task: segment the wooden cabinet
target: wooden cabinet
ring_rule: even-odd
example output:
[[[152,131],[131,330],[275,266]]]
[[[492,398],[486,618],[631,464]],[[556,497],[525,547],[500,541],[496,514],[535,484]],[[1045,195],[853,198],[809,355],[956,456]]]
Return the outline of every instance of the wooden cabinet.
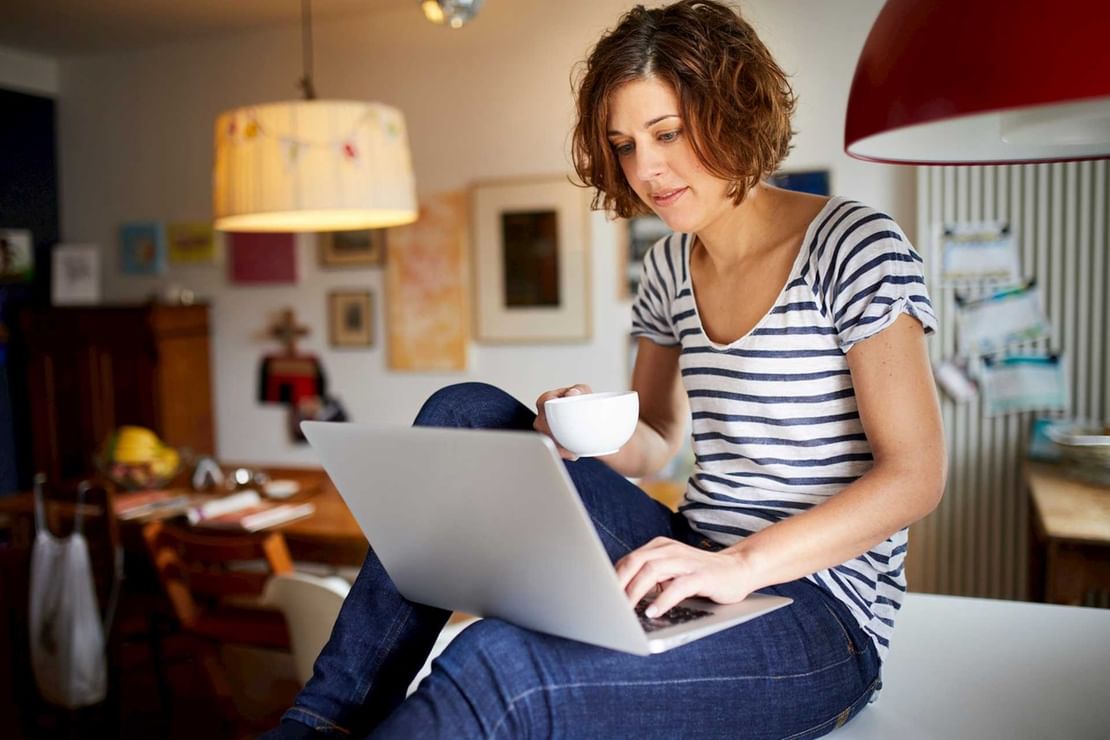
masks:
[[[126,424],[144,425],[157,433],[166,444],[200,453],[214,453],[214,442],[207,305],[167,306],[153,304],[140,306],[60,307],[26,312],[21,318],[28,351],[28,379],[35,470],[45,472],[55,481],[83,476],[93,469],[93,454],[114,428]]]

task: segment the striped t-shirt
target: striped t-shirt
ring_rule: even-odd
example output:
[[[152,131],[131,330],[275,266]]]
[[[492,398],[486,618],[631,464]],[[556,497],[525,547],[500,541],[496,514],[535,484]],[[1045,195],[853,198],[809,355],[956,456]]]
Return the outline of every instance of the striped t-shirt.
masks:
[[[696,531],[727,546],[769,525],[822,502],[865,473],[874,461],[861,423],[845,353],[856,343],[890,326],[902,312],[912,315],[931,333],[937,321],[925,288],[921,258],[891,218],[858,202],[833,197],[810,224],[785,286],[771,309],[748,334],[725,346],[711,341],[703,330],[692,290],[689,265],[693,235],[675,233],[657,242],[646,255],[638,294],[633,309],[633,334],[665,346],[681,345],[680,370],[692,411],[692,436],[695,465],[680,509]],[[885,657],[905,588],[906,530],[901,531],[857,558],[808,577],[845,603]]]

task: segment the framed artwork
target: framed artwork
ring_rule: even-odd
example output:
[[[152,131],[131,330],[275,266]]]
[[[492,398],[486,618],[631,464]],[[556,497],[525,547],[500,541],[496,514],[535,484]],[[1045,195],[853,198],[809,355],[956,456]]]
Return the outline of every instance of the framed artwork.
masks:
[[[384,263],[386,242],[386,231],[382,229],[348,231],[322,232],[317,235],[319,250],[319,263],[325,267],[379,267]]]
[[[27,230],[0,229],[0,282],[21,282],[31,280],[33,276],[34,256],[33,242],[31,232]]]
[[[506,342],[586,341],[590,336],[588,212],[585,193],[561,175],[549,178],[483,183],[473,187],[471,201],[475,273],[476,335],[480,342]]]
[[[830,172],[826,169],[813,170],[779,171],[767,178],[767,183],[780,188],[818,195],[831,195]]]
[[[216,250],[213,227],[210,222],[178,222],[166,224],[169,262],[185,264],[211,264],[216,262]]]
[[[670,234],[671,230],[657,215],[645,215],[622,220],[623,235],[621,239],[623,246],[619,251],[620,258],[618,297],[630,300],[635,298],[638,290],[643,260],[650,247],[660,239]]]
[[[232,283],[261,285],[268,284],[288,284],[297,282],[295,235],[291,233],[281,233],[261,232],[255,233],[233,232],[226,235],[229,252],[229,278]]]
[[[55,246],[52,252],[52,305],[88,305],[100,303],[100,260],[97,246],[90,244],[78,244],[66,245],[60,244]]]
[[[469,296],[469,263],[467,246],[468,216],[466,191],[435,194],[420,199],[419,219],[413,224],[392,229],[387,243],[388,255],[385,268],[385,319],[389,370],[417,372],[466,370],[472,323]]]
[[[370,347],[373,343],[372,293],[368,291],[334,291],[329,294],[328,320],[329,326],[329,341],[332,347]]]
[[[166,234],[163,224],[156,221],[138,221],[121,224],[119,234],[120,242],[121,270],[124,274],[139,275],[159,275],[165,273],[167,260]]]

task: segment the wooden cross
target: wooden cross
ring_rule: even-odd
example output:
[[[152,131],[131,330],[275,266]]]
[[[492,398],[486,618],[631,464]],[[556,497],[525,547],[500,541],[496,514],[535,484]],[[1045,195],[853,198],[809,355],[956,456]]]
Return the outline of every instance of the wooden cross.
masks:
[[[308,327],[296,324],[293,309],[285,309],[280,313],[281,318],[269,327],[269,336],[282,344],[285,356],[296,356],[296,343],[300,337],[306,336],[311,332]]]

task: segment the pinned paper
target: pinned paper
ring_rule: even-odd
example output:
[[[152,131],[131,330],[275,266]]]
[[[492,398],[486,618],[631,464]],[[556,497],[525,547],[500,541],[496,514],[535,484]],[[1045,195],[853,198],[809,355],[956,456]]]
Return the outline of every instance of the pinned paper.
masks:
[[[958,342],[960,353],[964,355],[997,353],[1012,344],[1031,341],[1048,337],[1051,332],[1051,326],[1042,309],[1038,291],[1033,280],[1029,280],[1022,285],[998,290],[976,299],[969,299],[956,295]]]
[[[1000,222],[982,222],[976,223],[947,225],[943,227],[939,241],[941,254],[940,278],[943,285],[964,284],[969,282],[988,281],[1015,283],[1020,277],[1016,240],[1008,224]]]
[[[1061,354],[1043,355],[1018,355],[1005,357],[1000,359],[984,358],[981,381],[986,410],[989,416],[1028,411],[1063,410],[1067,408],[1068,398],[1067,378],[1065,363]]]
[[[934,376],[937,383],[946,394],[956,402],[969,402],[978,396],[978,388],[974,380],[970,376],[965,365],[953,360],[946,360],[937,364],[934,368]]]

